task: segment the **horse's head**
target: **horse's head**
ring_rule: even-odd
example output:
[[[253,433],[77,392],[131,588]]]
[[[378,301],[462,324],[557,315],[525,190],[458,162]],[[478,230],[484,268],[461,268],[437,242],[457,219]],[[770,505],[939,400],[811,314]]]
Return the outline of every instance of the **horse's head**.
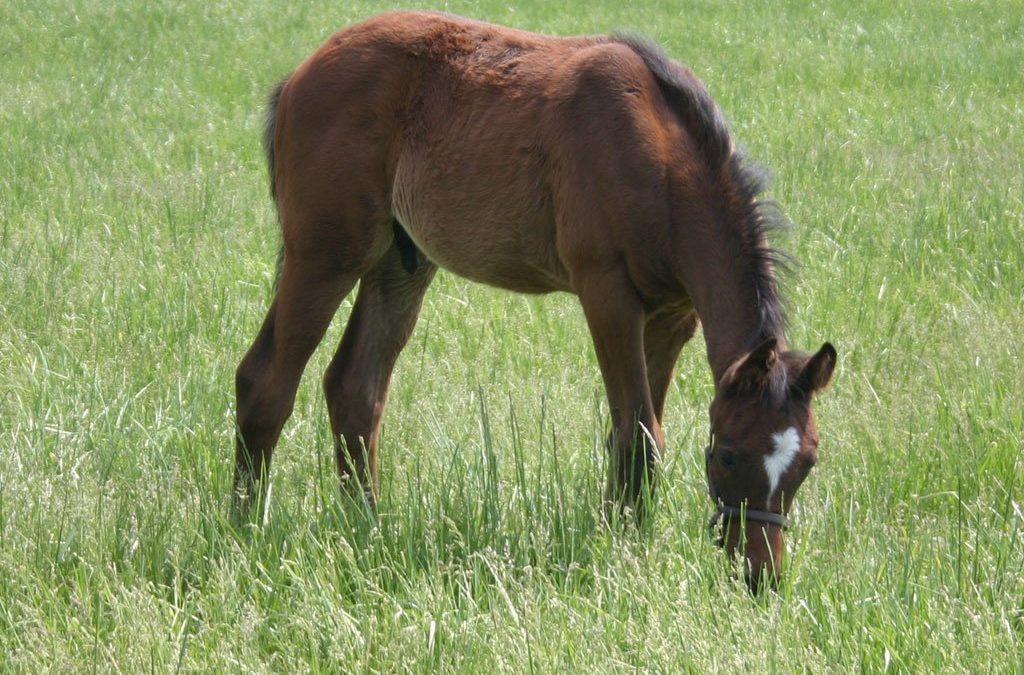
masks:
[[[748,583],[755,590],[763,580],[773,585],[780,575],[784,546],[783,534],[794,495],[817,460],[819,440],[811,404],[812,395],[826,386],[831,379],[837,358],[835,349],[827,343],[815,354],[779,350],[776,339],[770,339],[736,361],[722,377],[710,408],[711,438],[705,455],[709,493],[718,508],[711,524],[712,529],[720,519],[723,530],[721,542],[731,557],[742,544]]]

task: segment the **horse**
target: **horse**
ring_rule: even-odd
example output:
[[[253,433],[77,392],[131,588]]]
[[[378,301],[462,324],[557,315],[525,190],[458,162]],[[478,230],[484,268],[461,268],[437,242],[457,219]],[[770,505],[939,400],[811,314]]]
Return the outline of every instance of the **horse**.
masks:
[[[425,293],[439,267],[473,281],[523,293],[569,292],[578,296],[592,338],[611,413],[605,502],[641,519],[655,487],[665,442],[662,428],[665,400],[680,350],[702,324],[715,391],[710,408],[711,441],[706,450],[707,483],[729,557],[742,548],[748,584],[777,580],[782,568],[783,534],[794,495],[815,462],[819,439],[810,399],[830,382],[838,356],[827,342],[815,354],[788,350],[784,335],[786,319],[776,279],[782,258],[767,242],[767,230],[784,219],[762,195],[764,176],[735,146],[722,113],[701,80],[651,42],[629,33],[592,37],[550,37],[439,13],[394,11],[337,31],[272,92],[264,143],[283,242],[273,300],[260,330],[236,371],[236,460],[232,513],[245,515],[264,493],[272,452],[293,406],[302,371],[344,297],[360,282],[344,334],[323,379],[341,483],[363,491],[371,507],[379,488],[376,456],[392,370],[417,321]]]

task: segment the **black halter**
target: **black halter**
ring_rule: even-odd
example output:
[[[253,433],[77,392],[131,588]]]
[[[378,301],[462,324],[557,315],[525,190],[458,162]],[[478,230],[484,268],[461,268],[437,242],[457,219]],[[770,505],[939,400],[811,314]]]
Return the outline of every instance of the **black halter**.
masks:
[[[714,436],[712,432],[709,436],[709,443],[705,451],[706,474],[709,496],[716,504],[716,509],[710,518],[708,524],[708,530],[711,538],[720,542],[723,540],[715,535],[715,529],[720,523],[724,525],[734,519],[761,522],[778,526],[784,530],[789,529],[790,521],[788,517],[780,513],[750,509],[743,506],[727,505],[717,494],[710,477],[710,459],[714,444]]]
[[[789,528],[790,522],[788,517],[779,513],[750,509],[728,505],[718,500],[717,506],[708,523],[709,530],[713,530],[720,522],[728,522],[734,518],[767,523],[776,525],[785,530]]]

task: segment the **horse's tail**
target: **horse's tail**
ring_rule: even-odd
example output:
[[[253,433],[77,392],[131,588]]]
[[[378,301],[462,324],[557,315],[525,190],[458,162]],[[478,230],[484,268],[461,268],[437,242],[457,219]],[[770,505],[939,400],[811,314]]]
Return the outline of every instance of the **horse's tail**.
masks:
[[[720,109],[711,96],[705,85],[686,67],[672,61],[657,45],[638,35],[626,33],[614,33],[612,39],[629,47],[642,59],[654,77],[663,95],[697,143],[703,157],[714,170],[722,167],[729,159],[733,151],[728,125]]]
[[[275,87],[268,99],[263,141],[268,167],[271,195],[275,202],[277,198],[275,165],[275,150],[274,141],[278,109],[283,89],[289,78],[285,78]]]
[[[270,192],[277,210],[277,192],[275,162],[275,142],[277,115],[282,93],[289,78],[284,78],[274,89],[268,99],[263,139],[270,184]],[[276,288],[284,261],[284,247],[282,242],[278,252],[274,285]],[[278,209],[278,218],[280,214]]]

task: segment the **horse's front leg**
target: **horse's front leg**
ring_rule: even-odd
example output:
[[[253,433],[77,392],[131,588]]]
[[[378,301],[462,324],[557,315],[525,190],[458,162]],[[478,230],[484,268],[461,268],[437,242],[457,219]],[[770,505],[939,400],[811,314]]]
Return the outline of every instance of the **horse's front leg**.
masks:
[[[606,504],[613,509],[617,505],[619,510],[632,509],[639,523],[644,516],[654,485],[659,454],[664,443],[649,385],[644,350],[644,311],[632,286],[625,278],[603,275],[581,284],[578,293],[593,339],[609,402],[612,424],[609,440],[609,472],[605,495]]]
[[[671,309],[651,314],[647,317],[644,330],[644,341],[648,376],[655,414],[659,422],[664,422],[664,408],[668,390],[672,382],[674,368],[683,347],[693,336],[698,325],[698,317],[692,309]]]

